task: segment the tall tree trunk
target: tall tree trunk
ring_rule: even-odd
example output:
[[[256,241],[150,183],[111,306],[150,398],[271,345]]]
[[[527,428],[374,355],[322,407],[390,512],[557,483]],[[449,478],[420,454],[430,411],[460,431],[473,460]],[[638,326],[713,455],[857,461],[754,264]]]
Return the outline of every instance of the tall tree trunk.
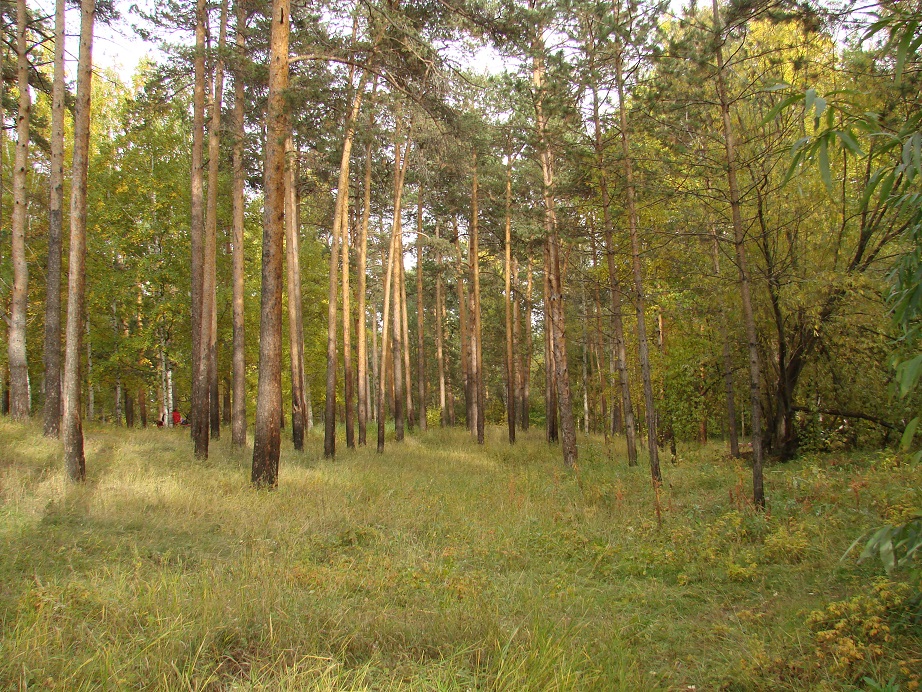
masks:
[[[467,428],[473,432],[475,423],[471,382],[472,380],[470,358],[470,341],[468,319],[468,294],[464,280],[464,273],[462,269],[462,254],[460,242],[460,234],[455,223],[456,275],[456,285],[458,297],[461,362]]]
[[[191,403],[189,417],[195,455],[200,458],[207,458],[209,433],[207,352],[209,340],[201,337],[210,333],[210,316],[205,309],[205,287],[206,242],[204,186],[203,177],[205,102],[205,40],[207,17],[206,0],[196,0],[196,15],[193,100],[193,124],[191,162],[191,309],[192,331],[192,374]]]
[[[74,114],[74,144],[73,149],[70,218],[71,231],[70,236],[68,283],[62,422],[63,442],[67,480],[78,482],[83,481],[86,475],[81,413],[80,359],[84,324],[87,188],[91,106],[93,25],[95,10],[95,0],[81,0],[81,17],[80,44],[77,73],[77,90]]]
[[[265,200],[262,264],[262,282],[260,336],[260,354],[253,461],[251,479],[256,486],[277,487],[280,449],[281,400],[282,280],[285,203],[285,155],[284,140],[289,130],[286,102],[288,84],[289,0],[273,0],[270,41],[269,86],[266,129]]]
[[[394,406],[395,438],[398,442],[404,440],[405,426],[405,385],[402,356],[405,345],[403,335],[401,313],[404,304],[401,296],[403,255],[402,230],[397,233],[394,242],[394,275],[395,289],[393,295],[393,335],[391,346],[394,392]]]
[[[367,73],[363,71],[359,86],[352,99],[351,108],[346,120],[337,191],[337,197],[331,236],[331,252],[329,272],[327,362],[326,393],[324,423],[325,428],[324,445],[324,457],[335,456],[336,390],[337,348],[336,340],[338,274],[339,270],[339,244],[348,232],[349,168],[355,129],[355,122],[360,109]]]
[[[440,427],[446,427],[450,422],[447,408],[446,387],[446,374],[443,337],[444,307],[442,272],[442,258],[440,240],[440,224],[437,218],[435,228],[436,299],[435,313],[436,345],[436,354],[438,370],[439,388]]]
[[[358,367],[359,444],[367,445],[368,407],[369,396],[368,385],[368,375],[367,318],[365,304],[367,290],[365,276],[368,259],[368,220],[371,215],[371,138],[365,146],[365,170],[364,203],[362,209],[362,222],[359,228],[359,253],[356,270],[358,280],[357,297],[358,329],[356,334]],[[368,120],[369,132],[374,124],[374,115],[369,111]],[[371,87],[374,93],[377,82]]]
[[[522,326],[522,310],[521,306],[522,298],[520,289],[519,266],[516,257],[512,255],[511,277],[512,289],[511,293],[512,307],[512,318],[513,326],[512,330],[513,346],[513,364],[515,376],[513,381],[515,404],[515,413],[519,418],[523,418],[522,405],[524,394]]]
[[[231,379],[225,375],[224,380],[223,396],[222,415],[222,423],[226,426],[230,425],[232,414],[232,405],[231,396],[232,386]]]
[[[505,255],[504,269],[505,273],[505,301],[506,363],[506,379],[507,417],[508,437],[510,444],[514,444],[516,440],[516,371],[514,359],[514,342],[512,304],[512,272],[511,227],[512,182],[512,156],[508,156],[506,174],[505,197],[505,239],[504,243]]]
[[[411,142],[409,132],[404,151],[400,151],[399,128],[400,120],[398,114],[398,130],[395,137],[394,205],[391,238],[383,270],[385,274],[383,296],[381,344],[381,358],[379,372],[380,379],[377,395],[378,400],[377,423],[377,452],[382,453],[384,449],[385,435],[384,427],[385,421],[385,394],[387,386],[388,325],[392,288],[395,277],[399,237],[402,232],[401,223],[401,207],[403,188],[403,180],[406,170]],[[400,405],[399,397],[395,394],[395,414]],[[398,322],[395,318],[395,332],[399,332]],[[394,381],[398,379],[395,372]]]
[[[550,264],[548,243],[544,242],[544,273],[543,290],[545,337],[545,399],[546,421],[546,439],[548,443],[554,443],[559,440],[558,429],[558,408],[556,382],[556,371],[553,344],[553,323],[550,310]]]
[[[208,316],[210,321],[208,332],[208,370],[210,433],[211,439],[220,439],[219,387],[217,365],[217,300],[216,289],[217,211],[218,181],[220,154],[221,113],[223,97],[224,75],[224,57],[228,17],[228,0],[222,0],[221,6],[218,50],[214,76],[214,88],[212,96],[212,114],[209,126],[208,157],[208,179],[205,233],[205,255],[203,300],[207,301]]]
[[[372,139],[369,138],[365,148],[364,193],[357,262],[357,334],[358,388],[357,394],[358,402],[358,445],[367,445],[367,429],[369,394],[367,383],[367,335],[366,296],[367,292],[366,277],[368,231],[371,207]],[[374,124],[374,109],[369,109],[368,131],[371,132]],[[372,88],[372,102],[378,84],[375,78]]]
[[[245,174],[243,161],[245,132],[245,101],[243,69],[241,64],[234,76],[234,124],[235,132],[232,155],[233,181],[232,199],[233,207],[232,213],[233,313],[233,389],[232,446],[243,447],[246,443],[246,371],[244,319],[245,309],[244,296],[245,282],[244,227],[245,212],[244,183]],[[246,17],[245,0],[235,0],[236,19],[235,36],[238,60],[242,62],[246,56]]]
[[[544,222],[547,239],[548,312],[550,319],[551,348],[553,353],[560,426],[561,443],[564,463],[567,468],[574,468],[578,458],[568,370],[561,267],[559,256],[559,242],[554,193],[554,159],[550,143],[547,138],[547,121],[544,112],[544,67],[543,56],[544,48],[539,31],[538,48],[534,62],[533,79],[538,96],[535,103],[537,126],[541,147],[540,153],[543,184],[543,194],[545,210]]]
[[[87,402],[86,409],[87,419],[91,421],[95,419],[95,388],[93,370],[92,345],[91,334],[91,325],[88,316],[85,320],[86,350],[86,354],[87,370],[84,376],[87,388]],[[62,409],[62,420],[63,418],[63,407]]]
[[[426,367],[424,333],[423,263],[423,200],[422,185],[420,184],[417,219],[417,236],[416,240],[417,248],[416,282],[417,302],[417,379],[419,406],[419,426],[421,431],[426,431],[427,427],[426,384]]]
[[[352,340],[351,336],[352,322],[350,275],[350,262],[349,251],[350,237],[348,216],[343,222],[341,240],[342,262],[342,302],[343,324],[344,396],[344,414],[346,442],[347,448],[352,449],[356,448],[354,426],[355,418],[354,401],[355,365],[352,358]]]
[[[711,0],[715,24],[715,35],[719,41],[716,48],[717,72],[717,88],[721,109],[730,201],[742,305],[748,343],[750,374],[750,397],[752,421],[751,426],[751,435],[753,451],[753,493],[754,503],[757,508],[764,509],[765,499],[763,482],[762,455],[761,369],[756,328],[750,293],[750,281],[745,244],[745,231],[742,220],[740,198],[737,177],[735,142],[725,81],[725,69],[722,48],[722,30],[717,0]]]
[[[475,403],[476,437],[478,444],[484,444],[484,417],[485,396],[483,372],[480,285],[479,250],[479,182],[477,152],[473,152],[473,165],[471,225],[471,235],[469,251],[472,289],[471,300],[472,329],[471,340],[471,367],[473,378],[472,393]]]
[[[18,90],[17,135],[12,182],[14,204],[11,221],[13,281],[10,297],[10,318],[8,332],[8,359],[10,374],[10,413],[13,420],[23,420],[30,416],[30,399],[26,341],[26,325],[28,306],[28,272],[25,237],[28,207],[28,180],[30,117],[31,105],[28,78],[28,14],[25,0],[17,0],[17,84]]]
[[[285,220],[286,259],[288,290],[289,345],[290,353],[292,405],[292,435],[294,450],[303,451],[306,417],[306,405],[303,388],[304,384],[304,352],[302,332],[302,303],[300,257],[300,233],[296,195],[296,176],[297,156],[290,131],[285,142],[286,155]]]
[[[626,192],[626,203],[628,214],[632,255],[632,268],[637,318],[638,348],[644,394],[648,446],[651,474],[654,483],[659,485],[662,481],[657,443],[655,402],[654,403],[646,326],[641,257],[633,173],[633,163],[630,150],[630,133],[628,127],[627,107],[624,98],[625,91],[622,60],[623,56],[623,47],[619,41],[615,51],[615,61],[616,83],[619,99],[618,111],[620,127],[620,136]]]
[[[65,0],[55,0],[55,32],[54,69],[52,89],[52,116],[50,146],[50,189],[45,318],[44,351],[44,384],[45,394],[43,430],[45,436],[56,437],[60,434],[61,410],[61,279],[64,184],[64,128],[65,68],[64,60],[65,42]]]
[[[592,345],[595,358],[595,365],[598,376],[601,426],[604,438],[607,444],[609,435],[609,418],[607,408],[607,391],[605,355],[603,343],[602,314],[602,307],[600,281],[593,280],[593,307],[595,327]],[[592,227],[591,236],[591,244],[592,264],[594,272],[598,277],[599,260],[595,231]]]

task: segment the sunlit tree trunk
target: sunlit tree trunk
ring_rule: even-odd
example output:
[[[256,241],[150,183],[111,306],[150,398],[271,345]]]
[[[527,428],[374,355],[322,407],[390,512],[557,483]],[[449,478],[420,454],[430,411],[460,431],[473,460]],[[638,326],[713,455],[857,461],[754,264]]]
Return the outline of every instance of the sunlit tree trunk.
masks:
[[[72,166],[70,221],[71,225],[68,276],[68,300],[66,330],[62,423],[66,475],[68,480],[77,482],[85,480],[84,440],[82,431],[80,361],[84,324],[87,190],[91,105],[93,24],[95,12],[95,0],[81,0],[80,44],[77,72],[77,90],[74,113],[74,140]]]
[[[344,414],[346,445],[351,450],[356,448],[354,425],[355,420],[354,397],[355,374],[352,353],[352,320],[350,274],[350,257],[349,253],[350,233],[348,220],[344,219],[342,228],[341,241],[342,263],[342,298],[343,332],[344,390]]]
[[[622,60],[623,56],[623,48],[619,41],[615,51],[615,68],[616,84],[619,100],[618,112],[627,208],[631,242],[635,308],[637,314],[638,350],[643,384],[648,444],[651,474],[655,485],[662,482],[657,444],[655,403],[653,397],[652,383],[646,325],[641,258],[641,253],[635,197],[635,187],[631,154]],[[625,417],[627,422],[627,408]]]
[[[10,373],[10,415],[15,420],[23,420],[30,416],[30,399],[26,341],[26,326],[28,306],[28,271],[25,236],[28,210],[28,179],[30,120],[31,102],[28,78],[29,67],[28,56],[28,14],[25,0],[16,0],[17,38],[16,42],[17,66],[18,108],[16,119],[17,138],[12,179],[13,199],[14,203],[11,220],[13,283],[10,293],[10,317],[8,329],[8,361]]]
[[[331,238],[331,253],[329,269],[327,362],[326,392],[324,422],[324,457],[335,456],[336,390],[337,351],[336,336],[337,312],[337,290],[338,286],[340,243],[346,244],[345,237],[348,233],[349,169],[355,130],[355,123],[359,113],[368,73],[363,72],[359,86],[352,98],[351,108],[346,120],[343,145],[337,189],[337,196]]]
[[[357,271],[357,328],[358,413],[358,445],[367,444],[367,429],[369,392],[367,385],[367,372],[368,356],[367,352],[366,279],[368,233],[371,206],[372,142],[370,138],[365,149],[364,194],[364,199],[358,246]],[[370,109],[368,128],[370,133],[374,122],[373,110]],[[376,87],[376,81],[373,87],[373,95]]]
[[[45,436],[56,437],[60,434],[61,412],[61,278],[64,183],[64,132],[65,66],[64,61],[65,39],[65,0],[55,0],[55,37],[50,146],[50,189],[45,318],[44,349],[44,363],[45,393],[43,429]]]
[[[201,338],[210,333],[210,316],[204,305],[205,289],[205,269],[206,243],[204,186],[203,177],[205,102],[205,40],[207,17],[206,0],[197,0],[195,40],[191,167],[191,309],[192,331],[192,374],[191,403],[189,417],[195,455],[200,458],[208,457],[208,389],[207,352],[209,341]]]
[[[505,240],[504,244],[505,256],[504,268],[505,274],[505,298],[504,302],[505,314],[506,360],[506,377],[507,419],[508,437],[510,444],[514,444],[516,440],[516,371],[514,359],[514,339],[512,307],[512,267],[511,234],[512,176],[512,157],[509,155],[507,163],[505,193]]]
[[[761,389],[761,369],[756,327],[750,292],[750,279],[745,244],[745,230],[742,222],[740,196],[737,178],[737,167],[734,135],[725,81],[725,68],[722,49],[722,30],[719,17],[719,8],[717,0],[711,0],[715,24],[715,34],[718,40],[716,49],[717,71],[717,89],[721,110],[731,210],[742,306],[748,344],[750,377],[751,435],[753,451],[753,496],[755,506],[764,510],[765,504],[763,472]]]
[[[302,323],[302,303],[300,257],[300,231],[296,195],[296,153],[290,132],[285,141],[286,154],[285,215],[286,264],[287,272],[290,363],[291,369],[292,412],[292,439],[295,450],[303,452],[306,417],[306,403],[303,389],[305,380],[304,373],[304,353]]]
[[[243,69],[241,63],[234,77],[234,125],[235,131],[232,155],[233,179],[232,201],[233,207],[232,213],[233,313],[233,385],[232,444],[236,447],[243,447],[246,443],[246,371],[244,319],[245,309],[244,297],[245,283],[244,226],[245,213],[244,180],[245,100]],[[236,24],[235,35],[238,60],[242,62],[246,56],[246,12],[244,0],[236,0]]]
[[[397,230],[394,242],[394,278],[393,307],[392,311],[393,321],[393,337],[391,343],[392,362],[394,391],[394,406],[395,438],[397,442],[404,439],[406,419],[406,383],[404,377],[403,351],[406,345],[402,328],[402,309],[404,305],[402,298],[402,275],[403,255],[402,232],[399,220],[397,220]]]
[[[258,383],[253,461],[251,479],[256,486],[271,487],[277,486],[280,449],[281,400],[282,280],[285,203],[285,154],[284,141],[289,129],[285,98],[288,85],[289,0],[273,0],[270,41],[269,84],[266,124],[264,227],[263,235],[259,378]]]
[[[383,452],[385,439],[385,393],[387,386],[388,336],[388,322],[391,303],[392,285],[395,281],[395,274],[401,228],[401,207],[403,188],[403,181],[409,156],[410,140],[408,135],[405,150],[401,153],[399,133],[399,115],[398,118],[398,130],[395,134],[395,155],[394,206],[391,237],[386,259],[384,263],[384,280],[381,343],[381,358],[379,370],[377,425],[377,452]],[[395,393],[395,414],[400,405],[399,398]],[[395,332],[399,332],[399,322],[395,319]],[[398,379],[395,372],[394,381]]]

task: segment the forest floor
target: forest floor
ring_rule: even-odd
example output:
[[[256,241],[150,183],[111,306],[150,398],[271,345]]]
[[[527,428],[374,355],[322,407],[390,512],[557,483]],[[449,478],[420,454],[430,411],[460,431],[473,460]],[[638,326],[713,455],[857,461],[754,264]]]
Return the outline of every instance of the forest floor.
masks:
[[[905,584],[884,578],[880,564],[841,557],[860,534],[885,521],[898,521],[922,505],[922,468],[906,465],[891,451],[813,455],[765,470],[770,512],[759,514],[750,507],[750,471],[716,445],[681,447],[677,465],[665,464],[658,522],[648,467],[627,468],[619,447],[610,450],[601,439],[581,438],[579,471],[567,472],[538,429],[510,448],[500,427],[489,430],[487,444],[479,449],[463,431],[433,431],[387,447],[385,454],[341,449],[335,461],[323,461],[316,432],[303,455],[284,446],[278,490],[256,492],[249,485],[250,453],[232,451],[227,438],[213,444],[209,461],[195,462],[186,430],[91,428],[87,431],[87,484],[76,488],[64,484],[59,442],[43,439],[38,427],[0,421],[0,684],[1,689],[326,690],[514,690],[917,689],[922,671],[922,639]]]

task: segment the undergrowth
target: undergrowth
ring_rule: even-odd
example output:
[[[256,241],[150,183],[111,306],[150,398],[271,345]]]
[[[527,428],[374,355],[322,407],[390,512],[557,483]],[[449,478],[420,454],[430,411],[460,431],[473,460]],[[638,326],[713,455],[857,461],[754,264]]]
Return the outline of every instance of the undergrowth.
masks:
[[[678,465],[665,467],[657,514],[648,469],[626,467],[622,447],[583,437],[579,471],[568,472],[537,430],[510,448],[497,427],[479,449],[463,431],[433,431],[387,447],[385,452],[341,450],[332,462],[321,459],[316,437],[303,455],[284,447],[279,489],[269,492],[249,488],[249,453],[232,450],[227,439],[214,444],[208,462],[195,461],[184,431],[92,429],[87,434],[87,483],[81,488],[64,484],[59,442],[42,439],[39,428],[0,421],[0,689],[310,690],[420,690],[871,689],[875,681],[910,691],[919,687],[922,653],[919,626],[907,615],[912,597],[903,583],[882,579],[879,566],[842,555],[861,532],[919,509],[922,471],[887,452],[816,456],[766,469],[769,512],[755,513],[748,499],[749,469],[714,445],[681,450]]]

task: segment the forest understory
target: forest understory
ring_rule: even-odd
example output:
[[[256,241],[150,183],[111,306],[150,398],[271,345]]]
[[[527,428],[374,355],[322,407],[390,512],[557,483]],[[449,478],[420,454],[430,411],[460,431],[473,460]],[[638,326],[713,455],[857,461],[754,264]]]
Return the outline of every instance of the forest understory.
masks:
[[[462,430],[431,430],[377,454],[368,447],[323,460],[318,434],[309,434],[304,454],[283,445],[278,489],[255,492],[250,483],[250,453],[222,438],[206,461],[195,461],[186,430],[129,431],[90,425],[86,450],[95,459],[84,485],[66,484],[59,441],[42,437],[40,424],[0,424],[0,689],[317,690],[763,690],[917,689],[922,675],[922,634],[911,618],[917,607],[899,573],[886,578],[880,563],[843,556],[857,537],[882,523],[905,521],[920,504],[921,469],[891,450],[815,454],[765,468],[767,512],[752,509],[749,468],[717,444],[680,446],[676,465],[663,465],[664,486],[655,498],[647,468],[627,466],[623,441],[608,445],[599,437],[581,436],[579,467],[567,472],[539,429],[524,434],[510,447],[501,427],[487,427],[485,447],[474,447]]]

